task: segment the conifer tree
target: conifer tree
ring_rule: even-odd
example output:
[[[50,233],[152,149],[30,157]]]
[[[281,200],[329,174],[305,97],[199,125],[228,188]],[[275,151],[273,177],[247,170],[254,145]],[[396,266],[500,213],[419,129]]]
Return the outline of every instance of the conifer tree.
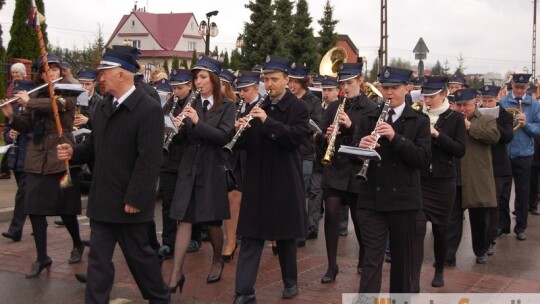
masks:
[[[277,55],[288,58],[292,58],[291,49],[291,26],[293,23],[292,11],[293,7],[293,3],[289,0],[275,0],[274,7],[275,15],[274,13],[275,27],[276,31],[279,37],[277,44],[275,48],[274,54]]]
[[[240,69],[240,65],[241,55],[237,49],[233,49],[231,53],[230,60],[229,68],[236,71]]]
[[[171,66],[171,71],[173,71],[179,68],[179,57],[177,56],[173,56]]]
[[[190,65],[190,69],[196,64],[198,60],[197,51],[194,49],[192,53],[192,56]]]
[[[278,35],[273,22],[273,17],[272,0],[252,0],[244,6],[251,10],[250,22],[246,22],[244,25],[244,31],[242,35],[244,44],[242,50],[241,69],[251,69],[254,65],[264,63],[265,59],[268,54],[274,54],[278,39]]]
[[[27,0],[15,0],[15,10],[13,16],[10,34],[12,38],[8,44],[7,53],[8,58],[24,58],[34,60],[40,56],[39,44],[37,38],[37,34],[35,29],[30,27],[26,23],[31,7],[31,2]],[[35,2],[38,10],[41,14],[45,16],[45,12],[43,2],[43,0],[36,0]],[[47,27],[44,22],[41,26],[41,32],[42,30],[45,45],[48,45],[48,40],[46,31]]]
[[[182,60],[180,64],[181,67],[185,69],[188,69],[188,64],[186,59],[185,58],[183,59]]]
[[[229,69],[230,67],[230,65],[229,54],[227,50],[223,53],[222,52],[223,60],[223,69]]]
[[[320,37],[318,43],[318,54],[322,57],[329,50],[335,46],[337,42],[337,34],[335,31],[335,27],[339,20],[333,20],[333,6],[330,5],[330,0],[327,0],[324,9],[323,17],[317,21],[321,27],[318,33]]]
[[[312,71],[316,69],[316,48],[313,30],[311,26],[312,19],[308,10],[308,4],[306,0],[297,0],[296,13],[293,18],[293,22],[291,36],[291,48],[292,60],[300,64],[307,66]]]
[[[163,64],[163,68],[166,74],[168,75],[170,74],[169,71],[169,67],[168,60],[169,59],[165,58]]]

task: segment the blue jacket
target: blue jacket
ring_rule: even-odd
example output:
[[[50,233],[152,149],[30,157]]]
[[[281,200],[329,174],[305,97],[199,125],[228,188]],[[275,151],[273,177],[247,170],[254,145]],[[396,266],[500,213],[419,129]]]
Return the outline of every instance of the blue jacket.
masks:
[[[526,117],[526,125],[514,132],[513,140],[507,146],[509,157],[512,159],[519,157],[533,156],[534,152],[534,136],[540,135],[540,103],[532,99],[530,95],[525,95],[521,103],[522,103],[521,108]],[[514,94],[509,94],[502,98],[499,102],[504,108],[519,108],[519,104],[515,98]]]

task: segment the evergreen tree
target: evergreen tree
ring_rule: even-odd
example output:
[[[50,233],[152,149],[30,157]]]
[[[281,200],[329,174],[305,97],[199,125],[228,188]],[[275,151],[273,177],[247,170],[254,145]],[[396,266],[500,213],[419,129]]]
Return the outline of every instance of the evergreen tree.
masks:
[[[275,28],[277,33],[280,38],[277,42],[274,53],[276,55],[288,58],[292,58],[291,50],[290,49],[292,45],[291,36],[291,24],[293,24],[293,20],[292,13],[293,3],[289,0],[275,0],[274,6],[275,14],[274,21],[275,19]]]
[[[224,51],[226,52],[222,53],[223,59],[223,69],[229,69],[230,67],[230,63],[228,51]]]
[[[181,67],[185,69],[188,69],[188,64],[186,59],[185,58],[183,59],[182,60],[180,64]]]
[[[455,72],[454,75],[459,77],[463,77],[464,75],[464,71],[465,71],[467,67],[464,67],[464,59],[461,53],[457,59],[458,61],[458,67],[457,67]]]
[[[192,55],[190,67],[190,69],[194,67],[193,66],[197,63],[198,59],[197,52],[196,50],[193,50]]]
[[[250,22],[246,22],[244,25],[244,31],[242,35],[244,44],[242,51],[241,69],[251,69],[254,65],[264,63],[267,55],[270,54],[274,54],[277,43],[280,38],[274,27],[272,7],[272,0],[252,0],[244,6],[251,10]]]
[[[292,60],[298,63],[306,66],[311,70],[316,70],[316,48],[313,30],[311,26],[312,19],[308,10],[308,4],[306,0],[297,0],[296,13],[293,18],[293,23],[291,37],[291,46]]]
[[[380,58],[376,57],[373,62],[372,68],[371,69],[369,73],[368,81],[370,82],[374,82],[378,80],[379,66],[379,59]]]
[[[436,64],[432,67],[431,71],[431,75],[434,76],[442,76],[444,75],[443,68],[439,60],[437,60]]]
[[[335,27],[339,20],[333,20],[333,6],[330,5],[330,0],[327,0],[324,9],[324,13],[322,18],[317,21],[322,28],[317,32],[320,36],[317,49],[318,53],[321,57],[329,50],[335,46],[337,42],[337,34],[335,31]]]
[[[214,49],[211,53],[210,57],[215,58],[219,58],[219,51],[217,45],[216,45]]]
[[[446,59],[444,64],[443,71],[443,75],[448,76],[449,76],[449,73],[450,69],[448,59]]]
[[[163,64],[163,68],[166,74],[168,75],[170,74],[169,69],[168,59],[166,58],[165,57]]]
[[[401,58],[392,58],[390,61],[389,66],[395,67],[412,70],[413,68],[412,64],[408,61],[405,60]]]
[[[37,34],[35,29],[28,26],[26,23],[31,7],[30,1],[26,0],[15,0],[15,10],[13,15],[12,24],[10,32],[10,36],[15,39],[11,39],[8,45],[7,54],[8,58],[25,58],[34,60],[40,56],[39,44],[37,38]],[[38,10],[41,14],[45,15],[43,0],[36,0],[35,2]],[[48,44],[48,40],[46,31],[47,27],[45,23],[41,25],[41,30],[43,34],[44,42],[47,47]]]
[[[237,49],[233,49],[231,53],[230,60],[229,68],[236,71],[240,69],[240,65],[241,55]]]
[[[173,56],[172,62],[171,65],[171,70],[173,71],[179,68],[179,57],[177,56]]]

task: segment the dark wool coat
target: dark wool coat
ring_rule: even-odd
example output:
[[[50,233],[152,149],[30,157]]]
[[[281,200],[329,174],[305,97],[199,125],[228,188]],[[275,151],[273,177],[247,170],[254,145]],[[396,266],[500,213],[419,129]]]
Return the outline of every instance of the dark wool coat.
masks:
[[[322,188],[339,190],[354,193],[358,192],[360,181],[354,177],[360,170],[361,164],[354,164],[350,162],[350,156],[345,154],[338,153],[339,147],[343,145],[353,146],[358,144],[358,142],[353,142],[352,138],[356,125],[365,114],[377,109],[377,104],[369,99],[363,93],[345,102],[345,111],[349,117],[352,123],[348,130],[344,125],[340,125],[340,129],[335,142],[335,149],[333,157],[331,159],[332,165],[323,167],[323,173]],[[338,108],[343,99],[332,102],[324,112],[322,130],[325,134],[328,127],[332,124]],[[317,138],[317,144],[323,148],[322,157],[324,157],[328,144],[327,140],[322,133]]]
[[[507,176],[512,176],[512,170],[508,153],[507,146],[513,139],[513,118],[511,114],[507,112],[505,108],[501,105],[499,105],[499,116],[500,117],[496,118],[497,128],[499,130],[500,136],[499,141],[495,144],[491,145],[492,162],[493,168],[493,172],[495,177]],[[536,146],[535,149],[536,152]]]
[[[96,105],[93,119],[91,136],[74,148],[73,163],[86,163],[94,159],[93,176],[93,181],[90,189],[87,216],[93,220],[112,223],[139,223],[151,221],[154,217],[154,213],[157,183],[162,156],[164,127],[163,120],[163,113],[160,105],[141,89],[138,88],[114,110],[112,103],[112,96],[108,96]],[[139,213],[129,214],[124,211],[125,203],[141,210]]]
[[[283,98],[273,106],[267,97],[262,106],[268,116],[264,124],[258,118],[251,121],[251,127],[245,131],[237,144],[239,148],[247,149],[247,164],[244,179],[244,186],[237,233],[246,237],[269,240],[276,240],[300,238],[305,236],[306,218],[305,195],[302,171],[302,159],[300,147],[302,141],[310,131],[308,125],[309,113],[305,103],[300,100],[287,90]]]
[[[437,138],[431,138],[431,161],[429,166],[422,171],[422,177],[431,178],[455,178],[456,172],[453,159],[456,158],[461,159],[465,153],[465,144],[466,132],[464,122],[464,115],[449,109],[440,114],[438,119],[434,127],[440,132]]]
[[[201,98],[192,105],[196,110],[200,119],[197,124],[193,125],[188,117],[184,121],[185,125],[175,139],[181,142],[181,148],[183,152],[178,173],[178,177],[170,212],[170,217],[175,220],[191,222],[202,222],[222,220],[230,217],[225,171],[223,170],[224,159],[222,147],[230,141],[235,119],[235,102],[225,99],[220,107],[214,110],[210,109],[203,115]],[[188,207],[194,207],[194,214],[189,214]]]
[[[429,165],[431,154],[431,145],[430,126],[428,117],[413,110],[410,106],[406,105],[400,118],[394,123],[393,127],[396,134],[391,142],[386,138],[379,139],[380,147],[376,148],[381,157],[381,161],[371,161],[367,173],[368,182],[360,184],[357,207],[379,211],[390,211],[417,210],[421,208],[421,186],[420,181],[421,169]],[[382,110],[369,112],[359,122],[354,141],[359,142],[361,138],[370,134],[374,128]]]

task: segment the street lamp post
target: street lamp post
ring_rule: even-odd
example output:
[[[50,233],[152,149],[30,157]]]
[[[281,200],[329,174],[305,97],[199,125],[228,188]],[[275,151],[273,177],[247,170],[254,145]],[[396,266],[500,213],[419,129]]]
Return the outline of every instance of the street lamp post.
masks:
[[[204,20],[200,23],[199,32],[200,35],[206,36],[205,47],[205,55],[210,56],[210,37],[215,37],[218,35],[219,31],[216,23],[214,22],[210,23],[210,17],[212,16],[216,16],[218,13],[217,9],[216,11],[213,11],[206,13],[207,21],[204,21]]]

